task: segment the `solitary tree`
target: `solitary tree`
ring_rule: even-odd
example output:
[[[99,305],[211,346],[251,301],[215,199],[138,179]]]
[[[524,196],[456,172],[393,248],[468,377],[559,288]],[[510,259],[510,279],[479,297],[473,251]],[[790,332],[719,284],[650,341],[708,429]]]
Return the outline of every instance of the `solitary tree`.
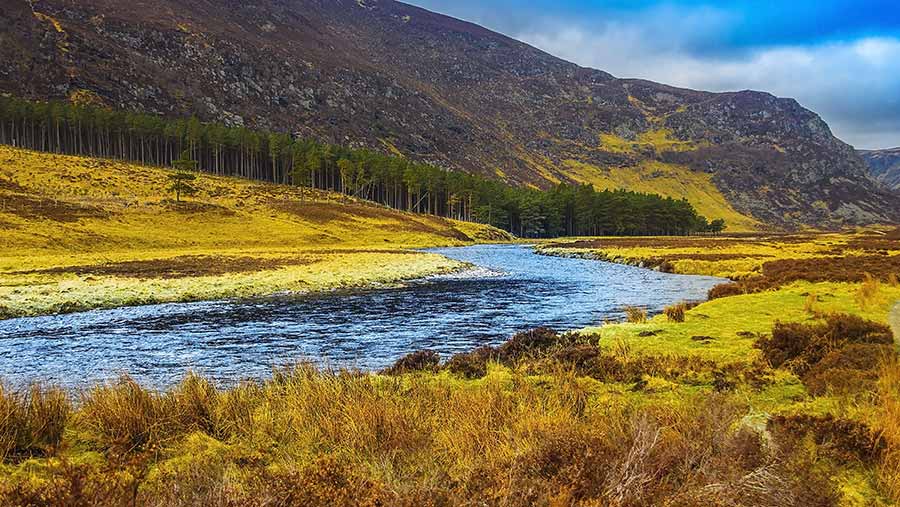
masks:
[[[168,190],[176,193],[176,202],[180,202],[181,195],[192,196],[197,193],[197,188],[192,185],[192,182],[198,177],[194,174],[185,172],[179,172],[169,175],[171,183]]]
[[[189,150],[185,150],[178,160],[173,161],[173,165],[178,172],[168,176],[171,182],[169,190],[176,193],[176,202],[180,202],[181,195],[192,196],[197,193],[197,189],[192,184],[197,178],[196,174],[191,173],[197,168],[197,161],[192,159]]]

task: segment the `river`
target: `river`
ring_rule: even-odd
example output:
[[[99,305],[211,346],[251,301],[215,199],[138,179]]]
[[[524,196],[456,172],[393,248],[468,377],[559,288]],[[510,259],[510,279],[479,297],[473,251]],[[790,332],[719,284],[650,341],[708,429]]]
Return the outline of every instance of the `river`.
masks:
[[[180,380],[187,371],[196,371],[227,386],[243,379],[269,377],[272,367],[306,359],[334,367],[380,369],[407,353],[423,349],[437,350],[444,357],[482,345],[499,343],[515,332],[543,325],[566,331],[621,318],[623,305],[645,306],[653,313],[676,301],[705,299],[707,290],[723,279],[667,274],[628,266],[588,260],[540,256],[524,245],[482,245],[429,250],[479,267],[473,271],[415,281],[395,288],[252,300],[167,304],[0,321],[0,378],[14,386],[40,380],[75,388],[128,373],[147,385],[164,388]]]

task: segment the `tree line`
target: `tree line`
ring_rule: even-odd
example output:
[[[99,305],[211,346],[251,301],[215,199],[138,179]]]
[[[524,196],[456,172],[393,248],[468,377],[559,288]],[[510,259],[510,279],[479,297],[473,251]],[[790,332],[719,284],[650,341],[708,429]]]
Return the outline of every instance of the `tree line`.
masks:
[[[561,184],[548,191],[514,187],[498,181],[362,149],[356,149],[297,138],[285,134],[202,122],[197,118],[169,119],[161,116],[58,101],[38,102],[0,95],[0,143],[40,151],[125,160],[143,164],[169,167],[186,156],[195,161],[201,172],[303,186],[349,194],[400,210],[491,224],[524,238],[554,237],[568,235],[681,235],[721,231],[725,225],[723,220],[707,221],[687,201],[622,190],[596,191],[591,186]]]

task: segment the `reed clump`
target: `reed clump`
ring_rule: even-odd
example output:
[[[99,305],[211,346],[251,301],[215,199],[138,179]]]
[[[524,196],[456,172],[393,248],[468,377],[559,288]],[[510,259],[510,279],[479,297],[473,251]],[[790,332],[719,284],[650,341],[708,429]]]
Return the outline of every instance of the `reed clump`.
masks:
[[[668,322],[678,323],[682,323],[685,321],[685,317],[688,305],[684,302],[669,306],[664,309],[664,313],[667,318]]]
[[[857,302],[861,308],[867,308],[876,302],[879,296],[881,290],[881,286],[879,280],[870,274],[866,273],[861,284],[857,290],[856,297]]]
[[[13,390],[0,384],[0,461],[17,460],[37,456],[52,455],[59,446],[71,412],[71,404],[64,390],[52,387],[46,388],[36,384],[19,391]]]
[[[625,313],[627,322],[631,323],[638,324],[646,323],[648,315],[646,309],[641,307],[633,306],[627,306],[622,309]]]

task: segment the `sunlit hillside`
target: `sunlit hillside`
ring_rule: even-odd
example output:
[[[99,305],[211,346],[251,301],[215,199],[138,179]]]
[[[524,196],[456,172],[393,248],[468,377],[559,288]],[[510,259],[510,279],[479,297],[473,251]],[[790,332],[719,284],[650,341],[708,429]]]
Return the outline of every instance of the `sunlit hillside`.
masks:
[[[405,250],[416,247],[465,244],[480,240],[508,239],[507,234],[489,227],[428,216],[398,212],[338,194],[201,174],[191,184],[198,192],[178,202],[170,188],[172,171],[105,160],[53,155],[0,147],[0,302],[0,312],[15,315],[139,303],[259,295],[280,291],[302,291],[372,282],[394,281],[457,267],[442,257]]]
[[[726,220],[726,231],[739,232],[760,230],[760,222],[736,210],[712,181],[711,175],[692,171],[687,168],[667,163],[647,161],[636,167],[619,167],[603,168],[569,159],[565,164],[567,175],[579,182],[591,184],[599,190],[624,188],[633,191],[657,194],[678,199],[683,198],[687,199],[701,215],[715,219],[720,218]]]

